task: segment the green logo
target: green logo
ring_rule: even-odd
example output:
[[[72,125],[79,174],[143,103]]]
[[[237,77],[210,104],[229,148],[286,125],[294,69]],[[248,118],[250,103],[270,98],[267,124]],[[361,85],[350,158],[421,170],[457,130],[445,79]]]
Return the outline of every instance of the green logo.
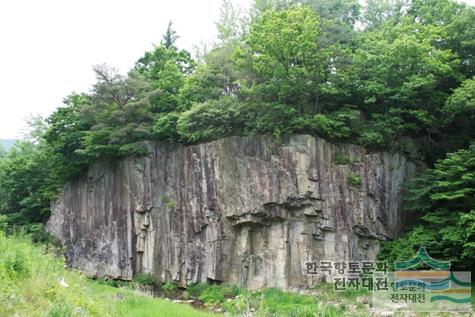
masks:
[[[391,287],[388,291],[376,292],[373,293],[373,299],[374,307],[383,311],[443,312],[471,312],[471,272],[450,271],[451,265],[450,261],[442,261],[432,258],[425,247],[421,247],[413,258],[405,261],[398,261],[394,263],[395,272],[388,272],[388,281]]]
[[[415,257],[407,261],[399,261],[394,263],[395,270],[405,270],[413,268],[419,266],[422,262],[432,268],[440,270],[450,270],[450,261],[440,261],[433,258],[429,255],[425,247],[421,247]]]

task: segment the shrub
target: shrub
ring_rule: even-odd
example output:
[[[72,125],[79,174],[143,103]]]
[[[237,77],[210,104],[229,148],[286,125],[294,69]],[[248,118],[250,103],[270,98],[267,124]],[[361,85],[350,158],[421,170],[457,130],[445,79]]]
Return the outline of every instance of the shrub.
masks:
[[[347,165],[351,163],[352,163],[351,159],[343,154],[337,152],[335,155],[334,160],[333,160],[336,165]]]
[[[69,305],[63,304],[62,303],[60,304],[58,303],[49,311],[46,317],[57,317],[74,316],[74,308]]]
[[[158,140],[164,141],[175,142],[179,142],[180,136],[177,130],[177,122],[179,118],[179,113],[175,112],[170,112],[165,114],[158,114],[155,118],[152,130],[153,130],[153,137]]]
[[[205,303],[216,304],[220,303],[224,301],[225,297],[220,286],[216,285],[211,285],[204,289],[204,290],[200,296],[199,295],[199,299]]]
[[[28,259],[22,250],[9,250],[6,255],[6,257],[3,264],[6,268],[7,274],[9,274],[11,279],[19,278],[23,278],[28,276],[30,272],[30,268]]]
[[[379,132],[375,131],[366,131],[362,133],[358,139],[358,143],[359,143],[367,147],[374,148],[380,148],[384,146],[386,142],[385,143],[385,138],[383,134]]]
[[[117,288],[123,286],[130,284],[131,283],[127,281],[123,281],[115,279],[108,279],[100,278],[96,280],[98,284],[102,285],[106,285]]]
[[[178,288],[177,284],[175,282],[171,282],[169,281],[160,286],[163,290],[172,291],[177,290]]]
[[[176,201],[172,199],[167,196],[162,196],[162,199],[165,204],[166,207],[170,209],[172,209],[176,207],[177,203]]]
[[[191,297],[196,298],[200,296],[207,287],[209,287],[210,286],[206,283],[197,283],[189,285],[188,285],[186,289],[186,293],[187,297]]]
[[[278,104],[252,104],[242,107],[242,113],[245,118],[245,133],[253,135],[260,134],[264,134],[278,136],[285,134],[290,134],[304,130],[305,125],[302,118],[299,117],[299,113],[293,108],[286,105]]]
[[[232,315],[236,315],[245,316],[252,315],[252,312],[258,311],[261,301],[261,292],[257,291],[253,291],[253,292],[245,290],[240,290],[240,294],[236,296],[233,300],[225,301],[222,305],[224,310]]]
[[[142,285],[154,285],[155,281],[153,277],[150,273],[139,273],[134,279],[134,281]]]
[[[360,187],[361,185],[361,177],[356,174],[350,171],[349,170],[347,177],[348,184],[353,187]]]
[[[310,123],[315,133],[325,138],[328,138],[334,140],[346,140],[353,136],[357,135],[362,127],[362,122],[360,116],[360,112],[357,110],[349,109],[345,109],[340,111],[336,111],[327,115],[321,114],[315,115]]]
[[[211,100],[206,102],[193,105],[190,110],[183,112],[180,116],[177,122],[177,129],[181,139],[186,142],[193,143],[212,140],[222,137],[231,135],[239,121],[236,110],[236,99],[229,97],[224,97],[218,100]]]
[[[236,285],[226,285],[224,291],[225,295],[228,296],[235,297],[242,293],[243,291],[241,288]]]
[[[235,285],[225,285],[227,284],[219,285],[212,285],[205,283],[195,283],[197,284],[192,284],[187,287],[186,292],[186,297],[191,298],[198,298],[203,294],[207,297],[214,297],[211,295],[218,292],[224,297],[235,297],[245,291]]]

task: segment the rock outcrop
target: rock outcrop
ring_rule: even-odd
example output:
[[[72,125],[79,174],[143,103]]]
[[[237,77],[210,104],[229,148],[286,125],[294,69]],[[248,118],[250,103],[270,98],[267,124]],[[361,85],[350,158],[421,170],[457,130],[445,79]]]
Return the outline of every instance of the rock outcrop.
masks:
[[[380,240],[396,237],[405,219],[401,211],[402,183],[416,168],[403,156],[396,153],[368,153],[363,147],[352,145],[338,145],[308,135],[296,135],[279,139],[268,137],[233,137],[193,146],[147,142],[150,155],[143,157],[126,159],[119,162],[95,164],[84,177],[66,185],[64,191],[53,207],[53,213],[48,225],[49,230],[65,244],[67,263],[91,276],[103,276],[128,280],[139,272],[149,272],[162,281],[173,280],[182,285],[200,281],[219,281],[238,284],[251,288],[274,286],[286,289],[309,286],[320,277],[305,275],[305,262],[312,260],[361,260],[374,259],[378,251]]]

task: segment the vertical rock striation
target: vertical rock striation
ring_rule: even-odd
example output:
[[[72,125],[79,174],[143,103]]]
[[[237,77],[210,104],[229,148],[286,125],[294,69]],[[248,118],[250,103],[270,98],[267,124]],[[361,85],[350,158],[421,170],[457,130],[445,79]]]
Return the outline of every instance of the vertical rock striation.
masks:
[[[340,261],[373,259],[378,251],[378,242],[397,235],[404,221],[401,211],[402,183],[416,168],[403,156],[396,153],[367,153],[363,147],[352,145],[336,145],[324,140],[305,135],[296,135],[279,139],[268,137],[232,137],[194,146],[186,146],[161,143],[147,143],[150,153],[147,157],[130,158],[114,163],[96,163],[84,177],[68,184],[53,207],[53,213],[48,225],[50,231],[65,244],[68,263],[91,276],[131,279],[135,273],[150,272],[161,280],[174,280],[181,285],[201,281],[222,281],[254,288],[273,286],[289,289],[310,286],[316,279],[305,274],[305,262],[311,260],[327,260]]]

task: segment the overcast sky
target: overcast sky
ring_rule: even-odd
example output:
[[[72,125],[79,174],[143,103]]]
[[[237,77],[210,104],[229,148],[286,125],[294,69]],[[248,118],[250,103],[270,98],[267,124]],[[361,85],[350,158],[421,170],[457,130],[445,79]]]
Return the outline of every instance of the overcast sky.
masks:
[[[194,44],[213,41],[216,35],[214,22],[218,17],[221,0],[52,0],[0,0],[0,139],[20,137],[25,125],[23,120],[31,114],[49,115],[54,109],[61,105],[62,99],[72,92],[88,91],[94,81],[92,66],[102,63],[117,67],[123,72],[127,71],[144,52],[153,48],[152,43],[158,44],[169,20],[173,20],[175,28],[180,36],[177,45],[182,48],[191,49]],[[251,0],[238,0],[234,1],[247,8]],[[468,0],[470,4],[475,4],[475,0]]]
[[[91,66],[102,63],[119,68],[122,72],[126,72],[145,51],[153,49],[152,43],[158,44],[169,20],[173,20],[174,27],[180,37],[176,45],[191,50],[194,44],[213,41],[216,35],[214,20],[218,19],[221,0],[51,0],[0,0],[0,138],[15,138],[21,136],[25,120],[30,114],[40,114],[47,116],[60,105],[64,97],[74,91],[88,91],[95,79]],[[251,0],[242,0],[235,2],[248,7]]]

